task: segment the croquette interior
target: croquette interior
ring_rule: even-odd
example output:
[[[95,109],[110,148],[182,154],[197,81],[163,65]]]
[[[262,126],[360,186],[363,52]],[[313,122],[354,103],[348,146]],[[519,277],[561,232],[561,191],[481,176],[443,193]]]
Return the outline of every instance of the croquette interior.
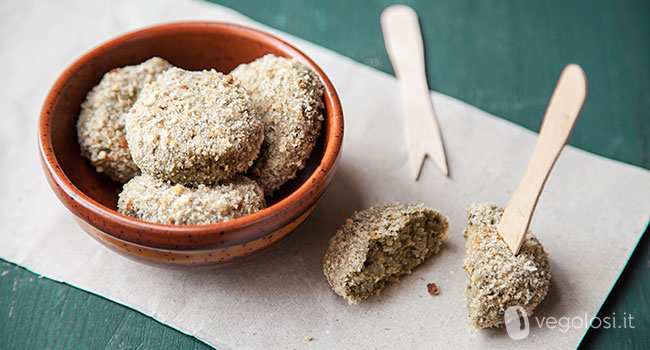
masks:
[[[401,275],[409,273],[429,257],[439,251],[441,242],[445,235],[447,224],[442,222],[439,216],[429,214],[423,211],[412,216],[397,236],[386,236],[374,241],[371,245],[361,271],[354,273],[346,287],[351,298],[360,299],[375,294],[384,287],[385,283],[398,280]]]

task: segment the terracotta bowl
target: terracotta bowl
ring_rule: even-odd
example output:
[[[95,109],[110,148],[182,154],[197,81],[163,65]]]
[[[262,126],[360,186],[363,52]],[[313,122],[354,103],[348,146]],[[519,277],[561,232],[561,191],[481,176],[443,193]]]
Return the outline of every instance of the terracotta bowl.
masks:
[[[322,70],[304,54],[286,42],[260,31],[236,25],[210,22],[186,22],[155,26],[121,36],[94,49],[76,61],[62,73],[46,97],[39,120],[39,147],[43,168],[51,188],[84,230],[97,240],[120,254],[139,261],[165,267],[180,268],[212,268],[234,263],[265,251],[283,239],[310,215],[335,173],[343,136],[343,120],[341,104],[333,85]],[[81,154],[76,135],[76,123],[81,104],[89,90],[98,83],[104,74],[114,68],[140,63],[153,56],[159,56],[179,67],[190,70],[213,69],[228,73],[239,64],[252,61],[268,53],[297,59],[310,67],[316,74],[324,86],[324,121],[320,136],[305,169],[267,200],[269,207],[252,215],[221,223],[197,226],[175,226],[150,223],[122,215],[116,211],[117,195],[121,190],[121,185],[98,173]]]

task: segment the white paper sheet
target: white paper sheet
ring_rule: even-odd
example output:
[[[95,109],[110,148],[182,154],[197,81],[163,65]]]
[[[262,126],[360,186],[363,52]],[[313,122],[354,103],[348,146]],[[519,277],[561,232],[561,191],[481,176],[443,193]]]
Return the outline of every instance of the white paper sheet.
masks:
[[[493,201],[505,205],[524,171],[537,135],[445,95],[432,94],[444,137],[452,178],[445,178],[428,159],[418,182],[411,181],[403,135],[397,87],[394,78],[330,51],[260,25],[228,9],[206,3],[190,1],[9,1],[0,1],[0,77],[0,107],[3,115],[0,119],[0,180],[4,192],[0,204],[0,257],[58,281],[63,281],[133,308],[221,349],[297,348],[318,349],[345,348],[509,348],[575,348],[587,327],[563,330],[537,326],[532,318],[530,335],[524,340],[512,341],[503,329],[469,332],[464,298],[465,274],[462,268],[464,242],[461,232],[465,223],[465,206],[472,201]],[[179,20],[215,20],[239,23],[268,30],[301,48],[325,70],[340,93],[345,115],[345,140],[339,171],[315,212],[291,237],[270,252],[239,265],[215,271],[201,272],[168,271],[139,264],[114,254],[86,235],[52,194],[41,173],[36,146],[37,117],[47,91],[64,68],[83,53],[112,37],[144,26]],[[532,227],[550,255],[553,278],[549,295],[539,308],[536,317],[594,317],[615,281],[650,219],[650,172],[568,147],[562,154],[541,199]],[[321,263],[329,238],[353,211],[392,201],[425,203],[448,215],[451,223],[449,237],[439,253],[397,284],[388,286],[381,295],[351,306],[331,291],[322,273]],[[430,282],[438,283],[440,295],[430,297],[425,286]]]

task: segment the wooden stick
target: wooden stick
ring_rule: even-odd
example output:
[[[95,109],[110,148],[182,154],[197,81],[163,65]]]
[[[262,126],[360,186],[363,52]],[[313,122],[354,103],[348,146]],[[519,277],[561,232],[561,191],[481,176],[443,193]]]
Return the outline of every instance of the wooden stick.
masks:
[[[587,81],[583,70],[578,65],[570,64],[563,70],[546,111],[534,152],[520,183],[505,210],[497,228],[499,233],[514,254],[518,253],[527,233],[539,198],[550,173],[561,151],[568,140],[586,99],[587,93]]]
[[[417,182],[425,158],[428,154],[447,177],[449,173],[442,138],[437,119],[433,109],[431,97],[426,78],[423,43],[417,15],[409,6],[395,5],[387,8],[382,12],[381,21],[386,48],[399,81],[406,127],[406,133],[411,167],[413,175]]]

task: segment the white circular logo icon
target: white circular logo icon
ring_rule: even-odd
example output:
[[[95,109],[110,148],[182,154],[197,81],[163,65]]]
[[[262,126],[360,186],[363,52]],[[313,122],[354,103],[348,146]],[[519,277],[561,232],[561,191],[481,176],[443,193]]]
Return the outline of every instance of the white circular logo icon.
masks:
[[[519,340],[523,339],[527,337],[529,333],[529,321],[527,313],[524,308],[518,305],[507,308],[504,315],[504,319],[505,325],[507,332],[511,339],[515,340]]]

